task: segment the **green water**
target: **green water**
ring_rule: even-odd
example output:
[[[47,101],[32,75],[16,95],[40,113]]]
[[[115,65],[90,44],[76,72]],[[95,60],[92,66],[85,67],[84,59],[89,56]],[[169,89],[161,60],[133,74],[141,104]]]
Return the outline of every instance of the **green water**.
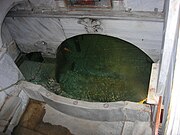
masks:
[[[134,46],[128,43],[118,39],[105,36],[97,35],[85,35],[82,37],[76,37],[79,41],[81,51],[79,52],[76,50],[75,43],[73,38],[67,40],[67,47],[70,51],[66,52],[65,55],[66,61],[64,62],[53,59],[47,59],[45,58],[43,62],[39,62],[30,60],[24,60],[22,64],[19,67],[22,72],[27,80],[37,84],[41,84],[49,90],[59,95],[75,99],[79,99],[89,101],[107,102],[116,101],[132,101],[137,102],[147,97],[148,84],[150,76],[152,61],[143,52]],[[61,72],[59,74],[59,84],[55,80],[55,73],[56,63],[60,64],[64,63],[60,67]]]

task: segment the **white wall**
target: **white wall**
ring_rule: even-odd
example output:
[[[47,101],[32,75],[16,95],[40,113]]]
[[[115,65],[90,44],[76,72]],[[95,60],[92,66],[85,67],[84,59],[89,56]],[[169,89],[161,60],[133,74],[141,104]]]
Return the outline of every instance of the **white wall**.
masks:
[[[6,23],[12,36],[16,41],[22,51],[26,52],[37,51],[39,50],[46,54],[52,55],[56,53],[56,49],[61,43],[61,42],[68,38],[78,35],[91,33],[92,34],[100,34],[107,35],[119,38],[129,42],[133,44],[141,49],[151,57],[154,61],[158,60],[160,55],[162,42],[162,35],[163,23],[155,21],[145,21],[137,20],[139,21],[129,20],[121,20],[115,19],[117,20],[107,19],[99,19],[98,22],[101,29],[98,29],[98,32],[92,32],[93,24],[89,22],[85,24],[79,24],[79,18],[71,18],[67,16],[67,18],[51,18],[43,17],[45,18],[39,17],[7,17],[4,22]],[[43,41],[47,43],[46,45],[37,45],[37,43],[41,43],[39,42]]]
[[[178,135],[180,134],[179,123],[180,119],[179,114],[180,111],[179,106],[179,101],[178,103],[180,93],[179,92],[179,54],[180,48],[179,50],[180,42],[179,34],[180,30],[179,28],[180,22],[180,1],[178,0],[171,0],[166,2],[166,15],[164,29],[165,33],[163,35],[164,38],[163,43],[163,51],[161,60],[160,65],[159,79],[158,82],[157,95],[162,96],[163,96],[164,111],[163,118],[163,130],[165,130],[165,135]]]
[[[124,0],[125,6],[127,8],[131,8],[133,12],[134,11],[152,11],[157,10],[161,12],[163,11],[164,0]]]
[[[13,60],[15,60],[18,56],[20,53],[20,51],[17,46],[15,41],[13,39],[5,23],[3,23],[2,26],[2,39],[3,47],[6,48],[7,53],[10,55]]]

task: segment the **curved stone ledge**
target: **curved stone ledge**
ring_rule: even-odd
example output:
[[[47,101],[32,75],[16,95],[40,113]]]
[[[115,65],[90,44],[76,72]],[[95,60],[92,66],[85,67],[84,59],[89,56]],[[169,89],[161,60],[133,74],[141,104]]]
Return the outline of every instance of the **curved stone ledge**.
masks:
[[[78,100],[66,98],[55,94],[47,90],[43,87],[42,86],[33,84],[29,82],[22,81],[21,83],[20,81],[20,87],[29,91],[29,93],[32,92],[38,91],[42,96],[47,104],[59,111],[68,115],[76,117],[83,119],[86,119],[96,121],[106,121],[110,122],[117,121],[146,121],[146,122],[150,121],[150,117],[151,111],[150,106],[145,104],[140,104],[132,102],[125,101],[102,103],[104,102],[89,102]]]

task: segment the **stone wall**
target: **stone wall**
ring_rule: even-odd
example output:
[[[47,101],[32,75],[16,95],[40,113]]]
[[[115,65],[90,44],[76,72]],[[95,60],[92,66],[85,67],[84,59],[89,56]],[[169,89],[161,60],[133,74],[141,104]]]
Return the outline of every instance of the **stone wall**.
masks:
[[[81,15],[74,18],[67,16],[66,18],[60,17],[56,18],[38,17],[7,17],[5,20],[6,25],[7,25],[12,36],[15,40],[19,47],[22,52],[28,52],[39,51],[50,57],[55,56],[57,47],[65,40],[71,37],[82,34],[100,34],[115,37],[126,41],[131,43],[139,48],[151,57],[154,61],[158,60],[160,55],[162,42],[162,35],[163,23],[155,21],[132,20],[110,19],[102,19],[96,18],[98,19],[81,18]]]

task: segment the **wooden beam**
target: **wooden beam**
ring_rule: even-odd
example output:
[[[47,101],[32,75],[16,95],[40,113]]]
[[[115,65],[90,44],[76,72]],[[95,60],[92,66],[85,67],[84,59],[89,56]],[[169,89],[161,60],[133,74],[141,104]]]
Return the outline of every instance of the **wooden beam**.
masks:
[[[161,115],[162,103],[162,96],[160,96],[159,99],[158,103],[156,116],[155,127],[155,135],[158,135],[158,133],[160,122]]]
[[[157,84],[158,80],[159,65],[159,62],[155,63],[153,63],[152,66],[150,80],[148,92],[147,103],[152,104],[158,104],[159,96],[156,95]]]

